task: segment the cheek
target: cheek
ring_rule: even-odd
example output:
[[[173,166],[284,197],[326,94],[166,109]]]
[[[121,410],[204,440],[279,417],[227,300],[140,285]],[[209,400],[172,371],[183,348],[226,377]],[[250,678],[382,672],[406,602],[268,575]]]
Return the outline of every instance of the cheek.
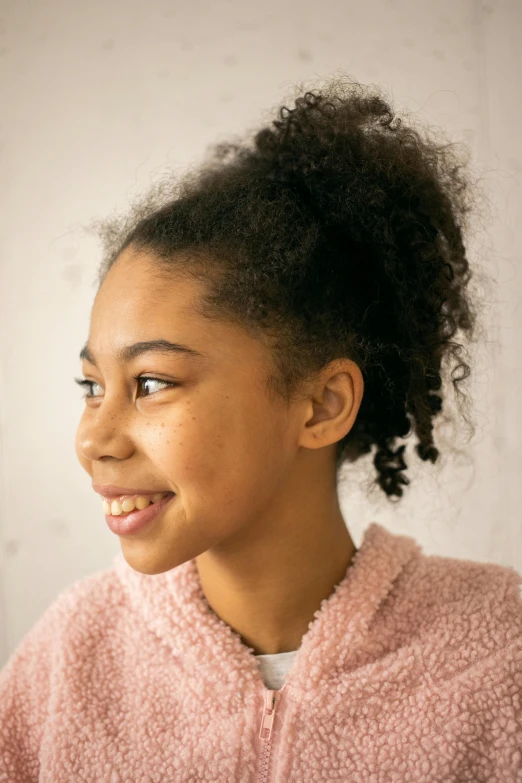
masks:
[[[222,395],[192,403],[183,409],[178,409],[150,434],[147,449],[161,472],[183,491],[184,485],[187,492],[191,487],[203,496],[216,497],[216,492],[224,502],[237,491],[249,491],[254,487],[259,487],[260,476],[264,476],[265,483],[272,469],[279,474],[278,462],[284,459],[284,423],[265,402],[253,396],[237,399],[230,395]]]

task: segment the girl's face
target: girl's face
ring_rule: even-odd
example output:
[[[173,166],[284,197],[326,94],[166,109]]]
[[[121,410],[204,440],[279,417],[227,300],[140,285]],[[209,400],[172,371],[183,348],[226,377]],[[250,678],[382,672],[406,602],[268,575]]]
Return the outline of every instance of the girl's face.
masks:
[[[177,494],[153,523],[137,533],[120,537],[123,554],[134,570],[149,574],[162,573],[220,544],[235,551],[269,533],[272,518],[275,525],[284,505],[298,500],[288,496],[289,474],[295,470],[300,430],[312,410],[306,402],[291,408],[269,399],[262,385],[271,369],[269,350],[234,326],[210,321],[198,315],[200,284],[163,273],[148,252],[126,249],[112,267],[98,291],[91,314],[88,350],[94,362],[82,359],[83,376],[91,382],[76,436],[75,453],[94,484],[112,484]],[[163,340],[188,346],[203,355],[153,351],[139,354],[124,362],[118,353],[130,345],[154,340]],[[136,381],[133,376],[151,376],[156,380]]]

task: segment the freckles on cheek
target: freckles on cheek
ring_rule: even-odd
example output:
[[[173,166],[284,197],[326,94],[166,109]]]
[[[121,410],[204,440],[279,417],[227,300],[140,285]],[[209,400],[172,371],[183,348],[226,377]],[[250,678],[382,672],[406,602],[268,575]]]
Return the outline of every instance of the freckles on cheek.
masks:
[[[182,482],[184,478],[191,482],[197,480],[201,486],[219,484],[235,465],[233,473],[255,445],[255,429],[252,425],[252,401],[244,400],[242,404],[231,395],[214,390],[212,394],[206,394],[189,406],[174,405],[171,417],[166,415],[144,434],[144,442],[151,458],[157,466],[164,469],[175,482]]]
[[[190,411],[186,412],[180,411],[178,415],[170,420],[166,419],[157,426],[148,441],[148,449],[155,462],[168,468],[170,464],[174,464],[177,470],[186,471],[191,464],[195,468],[198,461],[205,458],[205,455],[208,451],[209,439],[202,431],[202,427],[198,416]]]

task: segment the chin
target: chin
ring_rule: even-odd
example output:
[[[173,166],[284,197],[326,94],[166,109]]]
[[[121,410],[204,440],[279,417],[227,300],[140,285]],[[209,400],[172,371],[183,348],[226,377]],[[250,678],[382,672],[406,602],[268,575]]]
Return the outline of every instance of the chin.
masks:
[[[173,551],[165,550],[165,545],[158,541],[160,551],[154,549],[150,542],[135,540],[131,541],[120,538],[122,553],[128,565],[134,570],[145,575],[158,575],[169,571],[181,565],[194,556],[186,552],[185,558],[179,551],[175,557]]]

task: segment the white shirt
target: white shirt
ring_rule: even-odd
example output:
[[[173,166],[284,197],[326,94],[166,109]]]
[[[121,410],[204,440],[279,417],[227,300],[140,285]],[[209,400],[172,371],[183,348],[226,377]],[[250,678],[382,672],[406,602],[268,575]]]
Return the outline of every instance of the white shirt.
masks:
[[[266,687],[273,690],[278,690],[284,685],[284,679],[292,664],[297,651],[284,652],[277,654],[260,654],[255,656],[262,674]]]

